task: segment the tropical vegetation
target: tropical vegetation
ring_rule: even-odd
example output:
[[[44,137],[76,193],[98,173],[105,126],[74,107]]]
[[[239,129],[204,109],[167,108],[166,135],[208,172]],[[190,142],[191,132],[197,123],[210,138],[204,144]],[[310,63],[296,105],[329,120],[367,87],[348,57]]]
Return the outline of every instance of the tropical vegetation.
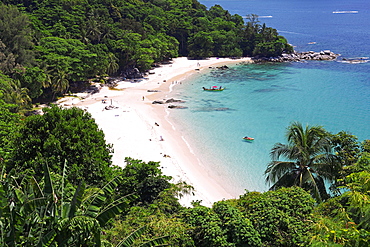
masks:
[[[5,91],[13,93],[2,100],[15,103],[23,109],[30,109],[31,103],[53,100],[59,95],[73,91],[92,80],[103,82],[107,76],[131,77],[135,68],[143,73],[156,64],[180,56],[186,56],[200,59],[212,56],[222,57],[259,56],[277,56],[284,52],[291,52],[292,48],[284,37],[280,36],[276,30],[259,23],[257,15],[249,15],[246,24],[242,16],[231,14],[217,4],[209,9],[195,0],[169,0],[161,1],[155,0],[63,1],[57,0],[35,1],[2,0],[0,6],[0,85],[6,83]]]
[[[333,153],[329,134],[320,126],[308,126],[304,127],[299,123],[293,123],[288,129],[286,133],[288,144],[277,143],[272,149],[271,154],[272,161],[268,166],[265,172],[266,176],[266,181],[273,183],[271,189],[283,187],[299,186],[310,191],[313,196],[320,202],[329,197],[325,187],[325,181],[331,183],[336,179],[334,176],[341,167],[339,162],[337,162],[336,157]],[[279,161],[278,158],[286,158],[282,161]]]
[[[41,102],[48,102],[63,94],[85,87],[93,80],[103,83],[108,76],[129,77],[132,67],[144,72],[155,64],[179,56],[202,58],[210,56],[228,57],[247,56],[276,56],[293,50],[285,38],[278,35],[276,30],[258,22],[258,15],[248,15],[246,24],[241,16],[231,14],[217,4],[209,9],[195,0],[110,0],[64,1],[56,0],[36,1],[2,0],[0,7],[0,246],[257,246],[370,246],[370,140],[359,142],[356,136],[344,131],[334,134],[319,126],[308,126],[295,121],[287,129],[287,144],[278,143],[273,146],[271,152],[272,161],[267,165],[265,176],[272,189],[264,193],[247,191],[238,198],[216,202],[210,207],[203,206],[201,201],[194,201],[190,207],[183,207],[178,200],[185,194],[196,193],[192,187],[184,182],[175,183],[172,178],[163,174],[158,162],[125,158],[126,167],[116,167],[112,162],[113,147],[105,141],[104,135],[89,113],[77,108],[66,109],[50,104],[42,110],[42,114],[33,114],[33,106]]]
[[[369,197],[370,165],[369,140],[359,143],[356,137],[342,131],[337,134],[330,133],[320,126],[304,126],[296,121],[287,128],[288,144],[277,143],[272,149],[273,159],[266,169],[266,178],[273,183],[270,191],[264,193],[247,191],[238,198],[217,202],[211,207],[202,206],[202,202],[196,200],[191,207],[184,207],[178,202],[182,195],[194,192],[192,187],[183,182],[174,184],[171,177],[163,175],[159,163],[126,158],[124,168],[114,166],[111,162],[111,147],[103,141],[104,135],[88,113],[78,108],[65,109],[55,106],[45,109],[45,114],[26,117],[13,113],[14,105],[0,101],[1,174],[0,181],[0,242],[2,246],[151,246],[166,244],[172,246],[367,246],[370,242],[370,212]],[[85,144],[74,138],[78,132],[82,136],[85,130],[89,132]],[[95,150],[94,156],[88,151]]]

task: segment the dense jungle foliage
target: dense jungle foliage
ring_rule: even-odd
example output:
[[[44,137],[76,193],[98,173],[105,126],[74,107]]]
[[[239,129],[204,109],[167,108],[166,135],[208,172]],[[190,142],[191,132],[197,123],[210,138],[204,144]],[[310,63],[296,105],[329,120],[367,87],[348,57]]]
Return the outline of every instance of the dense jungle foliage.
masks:
[[[126,168],[114,166],[111,160],[113,147],[105,142],[103,133],[88,113],[78,108],[64,109],[52,105],[44,110],[44,114],[25,117],[24,112],[31,108],[32,104],[46,98],[51,99],[70,90],[71,85],[110,75],[117,75],[135,66],[143,72],[154,64],[178,56],[201,57],[216,56],[274,56],[291,49],[284,38],[278,35],[275,29],[261,25],[255,15],[250,15],[247,24],[239,15],[232,15],[217,5],[208,10],[195,0],[118,0],[104,1],[82,0],[8,1],[0,4],[0,246],[241,246],[370,246],[370,140],[359,142],[356,137],[343,131],[333,135],[320,126],[304,126],[297,122],[287,128],[287,143],[277,143],[271,150],[272,163],[266,164],[266,182],[271,185],[270,191],[264,193],[247,191],[238,198],[216,202],[212,207],[204,207],[200,201],[194,201],[192,207],[183,207],[178,200],[184,195],[198,192],[184,182],[176,182],[162,173],[159,162],[146,162],[126,157]]]
[[[178,200],[185,194],[198,193],[184,182],[174,183],[173,178],[163,175],[158,162],[146,162],[129,158],[125,158],[126,168],[116,167],[111,161],[112,147],[104,142],[104,135],[89,113],[77,108],[65,109],[55,106],[43,110],[45,114],[26,117],[11,112],[14,106],[0,100],[0,163],[1,167],[0,182],[0,246],[212,246],[369,246],[370,239],[370,140],[358,142],[356,137],[345,132],[332,134],[319,126],[303,126],[299,123],[294,123],[286,129],[288,144],[277,143],[271,150],[272,159],[266,170],[266,181],[272,184],[271,190],[263,193],[247,191],[238,198],[216,202],[211,208],[203,206],[201,201],[194,201],[192,207],[182,207]],[[279,162],[279,156],[286,158]]]
[[[53,100],[55,96],[71,91],[71,87],[94,78],[98,80],[112,75],[129,76],[128,71],[136,68],[143,72],[151,68],[154,64],[180,56],[186,56],[200,59],[212,56],[223,57],[260,56],[276,56],[284,52],[291,52],[292,48],[283,36],[279,36],[275,29],[260,24],[256,15],[250,15],[247,24],[240,15],[232,15],[217,4],[209,9],[195,0],[104,0],[70,1],[60,0],[32,1],[2,0],[0,6],[0,83],[10,84],[3,90],[14,92],[9,98],[2,98],[7,102],[13,102],[22,108],[30,107],[30,103],[46,99]]]

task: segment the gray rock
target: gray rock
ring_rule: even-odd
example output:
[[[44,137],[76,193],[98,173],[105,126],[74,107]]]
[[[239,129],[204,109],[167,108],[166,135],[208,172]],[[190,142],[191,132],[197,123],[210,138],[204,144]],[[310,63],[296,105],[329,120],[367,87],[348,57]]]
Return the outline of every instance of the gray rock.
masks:
[[[308,60],[334,60],[340,55],[334,53],[329,50],[323,50],[325,51],[316,52],[312,51],[300,52],[296,52],[289,54],[283,54],[279,57],[273,57],[267,58],[263,57],[263,58],[258,57],[252,59],[256,62],[292,62],[296,61],[296,62]]]
[[[180,100],[176,100],[172,98],[165,101],[165,103],[168,103],[179,102],[183,103],[185,101]]]

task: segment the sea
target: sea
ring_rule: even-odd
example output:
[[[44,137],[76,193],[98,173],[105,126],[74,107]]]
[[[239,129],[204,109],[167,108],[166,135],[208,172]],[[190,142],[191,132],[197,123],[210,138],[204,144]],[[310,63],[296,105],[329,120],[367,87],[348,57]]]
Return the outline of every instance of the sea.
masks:
[[[370,4],[368,0],[278,0],[203,0],[199,2],[209,8],[217,3],[232,14],[238,14],[244,17],[250,14],[258,14],[260,23],[278,30],[279,34],[287,38],[297,51],[318,51],[329,50],[342,55],[335,61],[315,61],[267,64],[237,64],[230,66],[228,70],[208,69],[204,72],[196,74],[184,82],[173,87],[172,96],[185,100],[186,109],[174,109],[170,111],[169,117],[208,172],[228,190],[237,196],[247,191],[267,191],[270,185],[265,182],[264,171],[271,160],[270,152],[275,143],[286,143],[286,129],[293,122],[300,122],[304,125],[322,126],[331,133],[337,133],[343,130],[357,136],[359,141],[370,139],[370,62],[366,62],[370,56]],[[227,88],[221,92],[204,92],[201,87],[221,86]],[[350,59],[357,58],[361,59],[362,63],[349,63],[342,58]],[[241,138],[245,136],[256,138],[253,142],[246,142]]]

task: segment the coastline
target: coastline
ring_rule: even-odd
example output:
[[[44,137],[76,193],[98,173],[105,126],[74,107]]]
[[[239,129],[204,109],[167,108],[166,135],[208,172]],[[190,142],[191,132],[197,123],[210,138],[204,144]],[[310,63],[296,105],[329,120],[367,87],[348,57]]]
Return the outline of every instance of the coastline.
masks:
[[[203,206],[210,206],[217,201],[239,197],[226,189],[222,185],[222,181],[218,181],[207,172],[210,168],[205,167],[195,155],[182,135],[168,119],[169,109],[167,104],[151,104],[155,100],[168,99],[167,95],[173,90],[177,83],[181,83],[195,73],[200,73],[207,68],[243,62],[251,62],[250,58],[233,59],[223,58],[210,58],[206,60],[192,60],[182,57],[173,59],[172,64],[161,65],[142,81],[137,83],[132,83],[125,81],[119,82],[114,91],[104,87],[97,93],[90,95],[84,99],[80,100],[76,98],[67,97],[59,101],[59,105],[66,107],[76,106],[88,111],[105,134],[106,141],[113,145],[114,153],[112,159],[114,165],[125,167],[124,157],[129,157],[147,162],[151,161],[160,162],[160,166],[164,174],[173,177],[172,183],[183,181],[195,188],[194,195],[186,195],[180,199],[180,203],[185,206],[190,206],[192,201],[201,200]],[[111,110],[106,110],[105,106],[111,106]]]

